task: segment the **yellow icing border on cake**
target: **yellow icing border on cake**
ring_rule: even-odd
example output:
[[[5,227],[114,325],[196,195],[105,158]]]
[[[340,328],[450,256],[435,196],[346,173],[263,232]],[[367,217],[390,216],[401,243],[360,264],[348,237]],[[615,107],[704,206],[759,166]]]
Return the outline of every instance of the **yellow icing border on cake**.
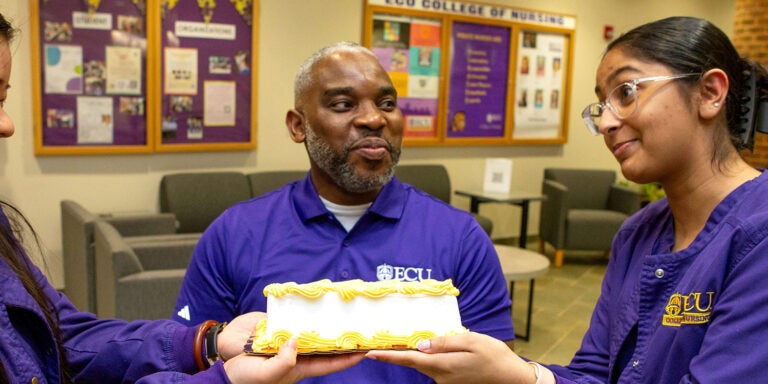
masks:
[[[312,298],[317,298],[328,292],[335,292],[343,299],[348,301],[357,296],[363,296],[371,298],[377,298],[396,293],[409,295],[459,296],[459,290],[453,286],[451,279],[440,281],[430,279],[417,282],[405,282],[394,280],[371,282],[365,282],[361,280],[353,280],[337,282],[326,279],[306,284],[298,284],[294,282],[269,284],[263,289],[264,296],[280,297],[291,294]]]
[[[336,282],[326,279],[304,284],[299,284],[294,282],[269,284],[263,291],[265,296],[278,298],[288,295],[298,295],[309,298],[318,298],[329,292],[335,292],[344,300],[349,301],[359,296],[371,298],[380,298],[392,294],[446,296],[459,296],[459,290],[453,286],[451,279],[440,281],[431,279],[415,282],[406,282],[395,280],[368,282],[361,280],[352,280]],[[299,353],[381,349],[393,349],[416,348],[418,342],[439,336],[430,331],[417,331],[409,335],[394,335],[383,329],[369,338],[356,331],[344,332],[335,339],[321,337],[314,331],[301,332],[298,336],[297,348]],[[293,335],[285,330],[277,330],[271,335],[266,335],[267,319],[263,319],[259,323],[249,341],[246,352],[265,354],[274,354]],[[466,328],[447,333],[447,335],[469,332]]]
[[[353,331],[342,333],[338,338],[334,339],[320,337],[315,331],[301,332],[297,337],[297,352],[301,353],[352,350],[391,349],[415,349],[419,342],[436,337],[435,333],[428,331],[417,331],[410,335],[394,335],[386,331],[380,331],[371,337],[365,337],[361,333]],[[279,348],[293,336],[290,332],[283,330],[274,332],[270,338],[266,333],[266,319],[262,319],[257,326],[249,344],[250,349],[246,352],[266,354],[273,354],[278,352]],[[468,332],[463,326],[460,330],[448,332],[444,336]]]

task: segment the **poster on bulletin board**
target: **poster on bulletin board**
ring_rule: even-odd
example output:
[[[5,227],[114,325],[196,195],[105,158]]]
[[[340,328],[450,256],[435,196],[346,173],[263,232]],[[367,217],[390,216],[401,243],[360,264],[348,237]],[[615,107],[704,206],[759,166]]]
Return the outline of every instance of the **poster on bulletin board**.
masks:
[[[398,92],[398,103],[403,113],[405,122],[404,136],[412,138],[435,137],[437,124],[439,79],[441,59],[440,49],[441,27],[440,20],[382,15],[377,15],[373,22],[373,42],[371,48],[389,74]]]
[[[518,46],[517,80],[516,85],[515,123],[514,138],[557,138],[562,122],[562,118],[564,87],[564,79],[563,68],[566,64],[567,52],[567,40],[561,35],[529,30],[519,31]]]
[[[452,29],[452,44],[449,91],[448,98],[448,137],[504,137],[506,116],[506,101],[508,71],[510,28],[462,22],[455,22]]]

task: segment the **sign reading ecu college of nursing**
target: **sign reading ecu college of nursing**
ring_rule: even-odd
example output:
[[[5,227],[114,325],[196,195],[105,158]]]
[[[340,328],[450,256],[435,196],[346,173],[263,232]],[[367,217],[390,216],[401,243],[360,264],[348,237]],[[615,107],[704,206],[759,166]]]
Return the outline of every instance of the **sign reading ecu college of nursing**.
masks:
[[[405,118],[405,142],[417,145],[446,145],[555,144],[564,143],[567,136],[567,122],[570,74],[575,17],[470,1],[426,0],[366,0],[363,43],[372,49],[391,77],[399,95],[399,103]]]

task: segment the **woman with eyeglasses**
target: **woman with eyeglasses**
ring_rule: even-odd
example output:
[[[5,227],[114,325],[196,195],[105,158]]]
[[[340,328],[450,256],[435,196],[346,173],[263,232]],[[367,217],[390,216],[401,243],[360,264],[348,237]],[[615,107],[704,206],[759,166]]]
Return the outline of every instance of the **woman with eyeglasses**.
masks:
[[[435,378],[438,383],[717,383],[768,382],[768,345],[768,206],[768,174],[750,166],[739,156],[740,149],[752,147],[754,130],[764,116],[768,121],[768,80],[763,68],[741,58],[724,33],[703,19],[675,17],[641,25],[609,44],[597,71],[595,91],[600,102],[587,107],[582,114],[591,132],[602,135],[606,145],[618,161],[626,178],[637,183],[660,182],[668,198],[652,203],[627,220],[614,239],[612,253],[590,326],[576,355],[568,366],[544,366],[522,359],[490,337],[474,333],[433,339],[419,346],[420,351],[368,353],[369,358],[411,366]]]
[[[139,321],[127,322],[116,319],[99,319],[93,314],[78,311],[66,297],[50,285],[42,273],[27,256],[26,246],[37,242],[27,243],[21,235],[37,240],[33,229],[19,211],[0,200],[0,383],[203,383],[207,384],[230,383],[293,383],[305,377],[323,375],[349,367],[362,359],[360,355],[312,358],[297,356],[295,339],[284,345],[275,357],[249,356],[242,353],[244,345],[262,314],[254,312],[238,316],[227,327],[209,320],[198,327],[185,327],[171,320]],[[4,107],[10,86],[11,63],[11,43],[16,31],[4,16],[0,13],[0,138],[7,138],[13,135],[15,128]]]

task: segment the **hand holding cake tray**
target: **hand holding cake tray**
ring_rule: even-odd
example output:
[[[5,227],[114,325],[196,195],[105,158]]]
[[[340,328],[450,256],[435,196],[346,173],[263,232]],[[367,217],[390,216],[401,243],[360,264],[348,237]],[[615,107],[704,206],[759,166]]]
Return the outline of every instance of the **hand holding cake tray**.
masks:
[[[267,298],[267,318],[260,322],[245,347],[245,352],[250,354],[269,355],[277,353],[279,347],[292,337],[298,337],[298,354],[327,354],[360,352],[375,349],[415,349],[418,342],[435,337],[468,332],[462,325],[456,298],[459,292],[449,279],[444,281],[426,280],[419,282],[405,282],[394,280],[371,282],[356,280],[337,282],[322,280],[306,284],[289,283],[268,285],[263,291]]]

